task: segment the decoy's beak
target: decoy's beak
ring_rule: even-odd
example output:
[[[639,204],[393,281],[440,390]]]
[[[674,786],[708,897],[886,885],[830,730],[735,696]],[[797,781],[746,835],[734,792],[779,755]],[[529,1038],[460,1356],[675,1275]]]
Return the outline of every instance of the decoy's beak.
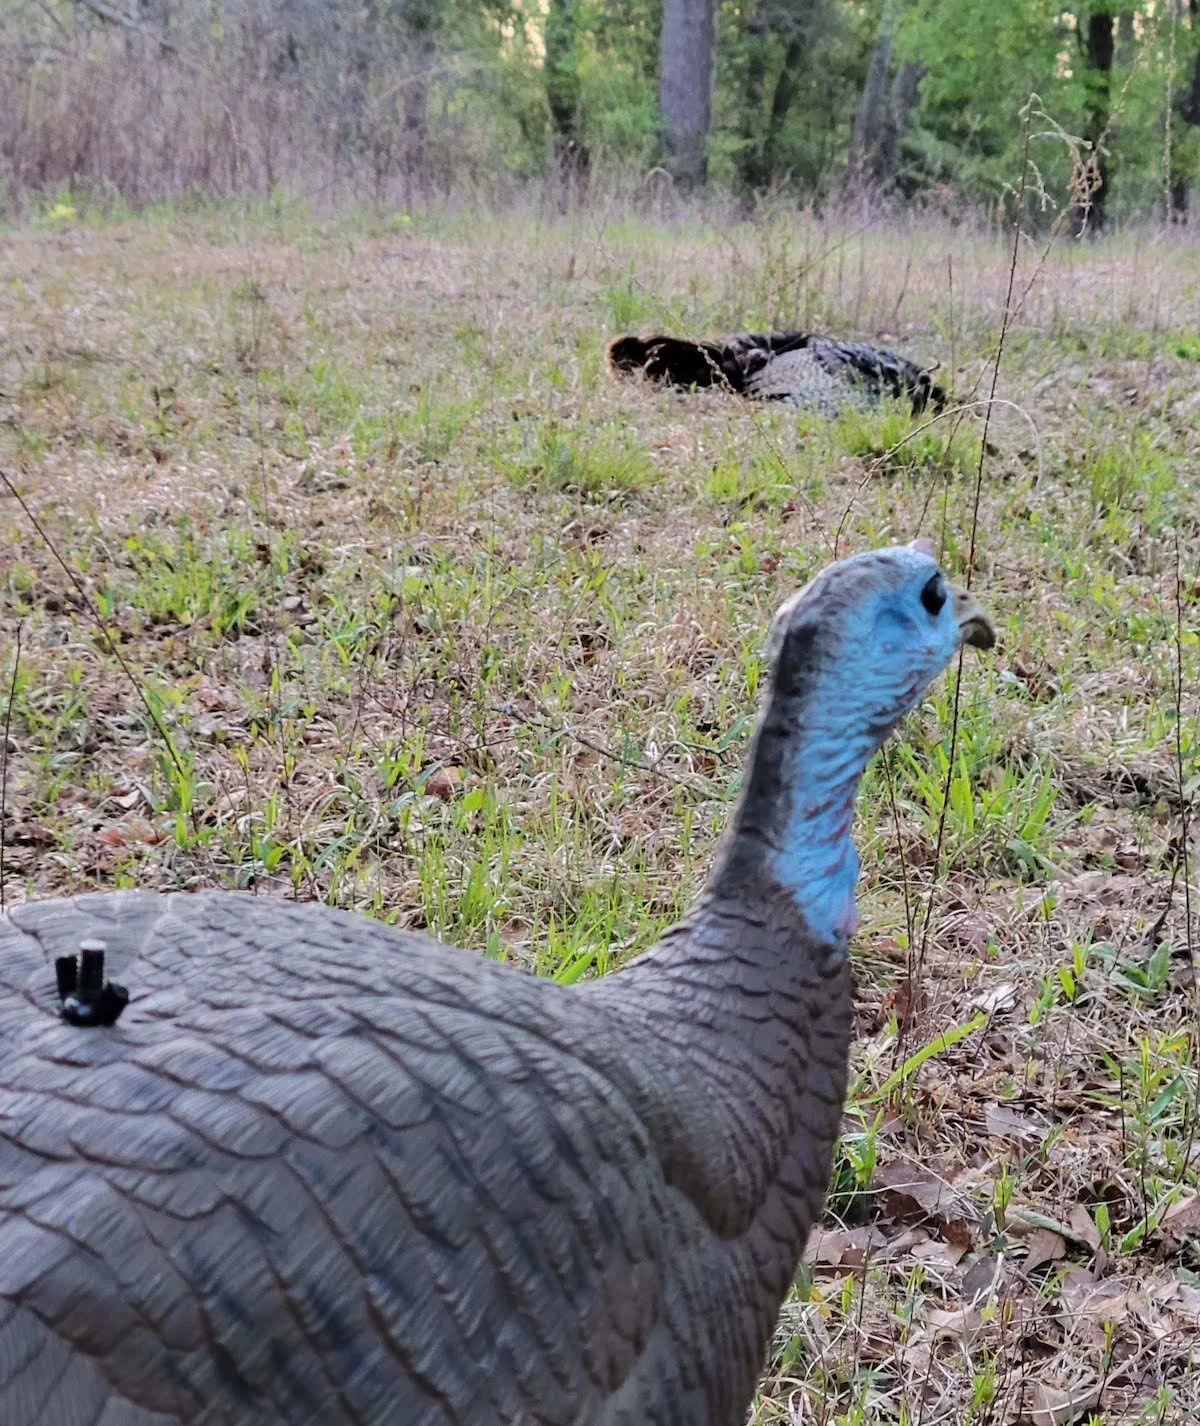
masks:
[[[996,633],[994,624],[970,592],[952,584],[950,590],[953,603],[953,609],[963,642],[981,649],[990,649],[996,642]]]

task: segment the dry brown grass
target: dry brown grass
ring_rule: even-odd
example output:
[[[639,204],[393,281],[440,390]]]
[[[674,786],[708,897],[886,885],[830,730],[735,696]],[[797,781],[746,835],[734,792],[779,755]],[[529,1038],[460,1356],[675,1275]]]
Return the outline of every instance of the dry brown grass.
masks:
[[[706,333],[782,320],[889,343],[932,360],[961,394],[986,373],[1009,275],[1005,245],[939,230],[839,231],[780,218],[754,229],[701,221],[657,227],[612,215],[550,228],[505,219],[315,224],[287,214],[275,222],[173,217],[122,227],[12,231],[0,238],[0,457],[89,594],[175,741],[178,773],[67,579],[10,498],[0,497],[0,674],[6,687],[23,633],[8,757],[6,899],[114,885],[245,885],[367,909],[568,977],[602,968],[653,938],[696,890],[735,783],[769,611],[834,552],[929,532],[963,572],[979,429],[976,416],[917,432],[895,412],[829,426],[731,400],[613,386],[601,370],[603,339],[625,327]],[[937,688],[864,787],[860,1021],[854,1088],[824,1239],[813,1244],[810,1283],[789,1304],[757,1417],[761,1422],[1186,1422],[1200,1412],[1195,983],[1181,824],[1196,781],[1200,260],[1187,246],[1130,240],[1055,249],[1012,326],[994,414],[973,580],[1001,623],[999,654],[965,666],[956,764],[947,776],[952,680]],[[1183,796],[1176,743],[1176,540],[1183,614]],[[951,789],[940,865],[934,855],[946,781]],[[1022,249],[1017,292],[1035,275],[1036,251]],[[919,927],[931,896],[931,936],[918,969]]]

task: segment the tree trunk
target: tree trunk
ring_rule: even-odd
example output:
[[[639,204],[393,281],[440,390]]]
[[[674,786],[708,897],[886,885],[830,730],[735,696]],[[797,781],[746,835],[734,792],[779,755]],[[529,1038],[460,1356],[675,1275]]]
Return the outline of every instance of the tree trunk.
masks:
[[[1103,150],[1102,138],[1108,123],[1111,93],[1111,74],[1114,57],[1114,19],[1110,12],[1097,8],[1088,17],[1086,32],[1086,59],[1088,74],[1087,138],[1092,146],[1084,178],[1084,189],[1076,205],[1079,232],[1089,229],[1095,232],[1103,231],[1107,221],[1107,207],[1110,173],[1107,154]]]
[[[1184,122],[1192,126],[1200,126],[1200,45],[1194,52],[1188,84],[1179,92],[1177,100],[1177,112]],[[1200,0],[1190,0],[1189,9],[1193,36],[1200,24]]]
[[[432,35],[418,31],[411,36],[410,61],[411,69],[405,79],[403,95],[401,162],[406,207],[411,207],[425,194],[427,170],[426,144],[429,88],[434,52]]]
[[[663,128],[666,166],[681,187],[687,189],[703,185],[707,178],[707,145],[711,120],[712,88],[716,39],[716,0],[664,0],[660,55],[659,100]]]
[[[1133,63],[1136,49],[1136,39],[1133,13],[1125,10],[1117,18],[1117,30],[1115,56],[1116,63],[1120,66],[1127,66]]]
[[[335,165],[341,172],[341,176],[351,176],[367,143],[367,109],[372,61],[377,49],[375,34],[375,5],[369,3],[347,20],[343,66],[338,93],[338,117],[335,145]]]
[[[803,58],[806,35],[802,32],[793,34],[786,47],[784,60],[774,91],[763,150],[763,168],[766,181],[776,173],[778,162],[778,147],[785,122],[797,90],[796,75]]]
[[[891,84],[886,117],[880,137],[876,170],[876,180],[879,188],[890,188],[896,181],[900,169],[901,143],[911,124],[911,116],[917,101],[919,84],[924,72],[924,65],[906,60],[898,68]]]
[[[877,186],[884,127],[886,123],[886,89],[893,40],[890,7],[881,24],[869,62],[862,95],[853,125],[850,156],[850,186],[857,189]]]
[[[850,190],[883,192],[894,183],[899,169],[901,141],[909,129],[924,68],[919,62],[905,61],[898,67],[889,89],[887,83],[893,40],[890,28],[890,8],[875,45],[869,65],[862,98],[856,116],[852,137],[849,183]]]
[[[896,0],[886,0],[867,68],[867,77],[862,83],[862,97],[859,101],[849,142],[849,171],[846,185],[850,191],[882,188],[888,179],[888,71],[891,67],[896,25]]]
[[[738,168],[742,188],[750,194],[762,187],[765,180],[764,145],[761,131],[769,26],[761,4],[746,22],[746,40],[748,56],[742,106],[741,134],[743,145],[739,155]]]
[[[799,88],[798,77],[806,67],[811,69],[823,17],[824,0],[761,0],[745,27],[748,56],[745,85],[743,133],[746,141],[741,162],[742,183],[750,190],[765,188],[780,172],[779,148],[785,124]],[[763,115],[767,71],[774,41],[784,43],[782,64],[775,81],[767,114]]]
[[[1194,50],[1187,84],[1178,93],[1175,103],[1176,114],[1183,123],[1193,127],[1200,126],[1200,45]],[[1187,223],[1189,207],[1190,185],[1187,176],[1175,170],[1175,165],[1172,161],[1172,172],[1168,175],[1169,191],[1168,222]],[[1188,10],[1194,45],[1196,32],[1200,24],[1200,0],[1189,0]]]
[[[590,156],[581,139],[579,122],[580,118],[581,86],[578,71],[578,0],[550,0],[544,32],[545,53],[544,74],[547,102],[552,120],[555,170],[565,198],[567,190],[585,178],[590,166]]]

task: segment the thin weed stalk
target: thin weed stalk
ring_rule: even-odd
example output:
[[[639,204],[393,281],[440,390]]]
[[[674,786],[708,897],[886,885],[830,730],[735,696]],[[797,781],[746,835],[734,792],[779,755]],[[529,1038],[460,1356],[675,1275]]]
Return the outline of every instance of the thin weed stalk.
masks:
[[[47,532],[6,472],[0,468],[0,478],[11,497],[15,499],[38,536],[67,577],[115,661],[137,696],[167,752],[178,778],[181,791],[187,782],[187,776],[177,750],[169,733],[154,709],[142,686],[124,657],[107,624],[76,573],[72,570]]]
[[[970,589],[975,565],[979,510],[987,451],[991,412],[1012,311],[1011,305],[1019,256],[1031,127],[1027,115],[1025,127],[1021,170],[1004,308],[998,340],[992,363],[991,386],[985,412],[973,493],[969,545],[965,579]],[[918,951],[914,963],[910,942],[907,974],[910,993],[923,976],[931,928],[935,892],[940,873],[947,816],[950,805],[950,789],[956,763],[965,649],[960,645],[954,683],[949,754],[936,831],[933,856],[934,878],[927,895]],[[903,1062],[906,1034],[902,1033],[897,1036],[896,1061]]]
[[[20,664],[23,624],[18,623],[14,639],[13,664],[6,701],[2,735],[0,735],[0,917],[4,914],[6,903],[6,870],[5,853],[7,838],[7,798],[12,715],[15,702]]]
[[[1174,739],[1175,771],[1179,811],[1179,850],[1173,861],[1167,904],[1168,913],[1173,900],[1177,880],[1181,875],[1183,884],[1185,953],[1192,972],[1192,1000],[1196,1041],[1200,1044],[1200,991],[1197,986],[1197,963],[1192,931],[1191,866],[1190,838],[1191,834],[1191,799],[1184,748],[1184,664],[1183,647],[1184,613],[1182,560],[1177,526],[1173,540],[1174,566],[1174,627],[1173,631],[1174,691]],[[1198,1078],[1196,1092],[1192,1099],[1188,1119],[1184,1163],[1189,1163],[1200,1122],[1200,1078]]]

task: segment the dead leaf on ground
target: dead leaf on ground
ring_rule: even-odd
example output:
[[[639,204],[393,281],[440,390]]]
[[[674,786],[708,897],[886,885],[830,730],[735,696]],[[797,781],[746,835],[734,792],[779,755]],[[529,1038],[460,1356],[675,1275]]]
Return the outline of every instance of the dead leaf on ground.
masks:
[[[1066,1245],[1062,1236],[1049,1230],[1038,1228],[1026,1239],[1027,1253],[1023,1266],[1026,1272],[1030,1272],[1044,1263],[1058,1261],[1066,1255]]]
[[[58,840],[54,833],[45,828],[31,822],[19,821],[10,825],[6,833],[6,841],[7,845],[54,846]]]
[[[1089,1318],[1098,1323],[1119,1323],[1125,1320],[1133,1307],[1145,1305],[1129,1285],[1116,1279],[1099,1279],[1087,1269],[1075,1268],[1065,1274],[1060,1284],[1060,1297],[1064,1309],[1076,1318]]]
[[[928,1308],[925,1313],[925,1322],[935,1337],[945,1335],[952,1336],[968,1344],[979,1335],[984,1325],[982,1317],[973,1307],[961,1307],[953,1309]]]
[[[968,1224],[960,1219],[949,1219],[942,1225],[941,1236],[946,1243],[963,1252],[969,1251],[974,1243],[974,1237]]]
[[[1200,1330],[1200,1290],[1187,1284],[1179,1284],[1172,1300],[1172,1307],[1189,1319],[1189,1330],[1193,1331]]]
[[[1101,1248],[1101,1236],[1085,1204],[1076,1204],[1071,1210],[1066,1224],[1071,1230],[1072,1237],[1088,1246],[1095,1252]]]
[[[973,998],[970,1003],[971,1008],[979,1009],[990,1015],[1011,1008],[1018,1002],[1018,992],[1016,986],[1010,982],[1002,982]]]
[[[1031,1426],[1069,1426],[1098,1404],[1102,1389],[1096,1384],[1071,1388],[1063,1388],[1039,1382],[1033,1384],[1025,1399],[1025,1409],[1020,1420],[1029,1422]]]
[[[923,1262],[929,1267],[935,1269],[949,1269],[955,1267],[966,1253],[968,1245],[933,1239],[924,1242],[914,1245],[911,1251],[911,1256]]]
[[[1200,1235],[1200,1194],[1193,1193],[1179,1200],[1165,1212],[1159,1226],[1159,1231],[1164,1239],[1171,1243],[1176,1244],[1187,1238]]]
[[[449,802],[463,786],[464,770],[456,766],[448,765],[431,771],[423,787],[425,795],[436,798],[444,802]]]
[[[1014,1139],[1025,1142],[1042,1142],[1048,1133],[1047,1127],[1036,1122],[1001,1104],[993,1104],[988,1106],[985,1112],[985,1121],[988,1134],[992,1137]]]
[[[982,1303],[1000,1294],[1005,1282],[1005,1259],[1003,1253],[991,1254],[984,1253],[975,1259],[963,1275],[961,1293],[964,1304],[969,1306]]]
[[[837,1266],[860,1266],[871,1253],[881,1250],[886,1245],[886,1239],[879,1229],[872,1227],[833,1230],[817,1227],[810,1234],[803,1261],[816,1265]]]
[[[896,1162],[878,1167],[873,1182],[873,1188],[884,1191],[887,1215],[902,1222],[925,1216],[961,1219],[966,1216],[967,1205],[946,1178],[912,1162]]]

